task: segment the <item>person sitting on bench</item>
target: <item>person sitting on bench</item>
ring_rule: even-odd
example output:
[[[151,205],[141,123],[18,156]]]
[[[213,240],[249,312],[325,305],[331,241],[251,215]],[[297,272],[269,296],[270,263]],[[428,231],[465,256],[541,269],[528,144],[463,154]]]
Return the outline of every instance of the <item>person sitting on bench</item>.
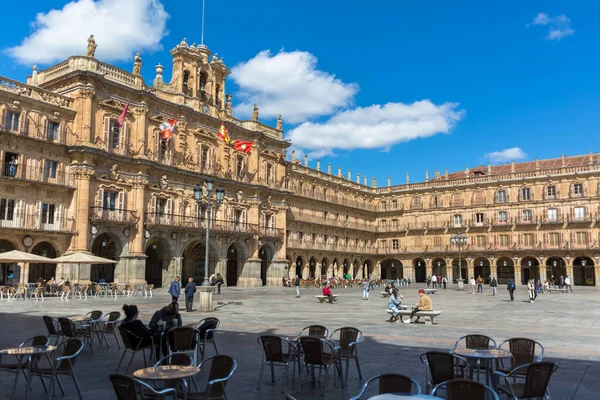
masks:
[[[420,302],[416,304],[416,306],[412,311],[410,317],[406,320],[402,321],[405,323],[410,324],[412,319],[416,314],[417,312],[422,311],[431,311],[433,310],[432,303],[431,299],[426,295],[424,290],[420,289],[418,293],[419,293],[420,298]]]
[[[330,303],[333,302],[333,296],[330,287],[331,286],[330,283],[327,283],[327,285],[323,287],[322,291],[322,295],[328,297]]]

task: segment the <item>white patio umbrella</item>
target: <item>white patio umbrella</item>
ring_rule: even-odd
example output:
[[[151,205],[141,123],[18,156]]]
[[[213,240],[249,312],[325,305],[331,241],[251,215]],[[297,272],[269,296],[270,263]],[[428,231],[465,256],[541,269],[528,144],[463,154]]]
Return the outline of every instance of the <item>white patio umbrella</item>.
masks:
[[[20,251],[16,250],[0,253],[0,264],[5,264],[32,263],[56,263],[55,259],[52,259],[38,255],[30,253]]]
[[[66,255],[56,258],[52,259],[53,262],[59,263],[74,264],[78,264],[78,282],[79,284],[80,270],[80,264],[112,264],[117,263],[117,261],[88,254],[80,252],[70,254]]]

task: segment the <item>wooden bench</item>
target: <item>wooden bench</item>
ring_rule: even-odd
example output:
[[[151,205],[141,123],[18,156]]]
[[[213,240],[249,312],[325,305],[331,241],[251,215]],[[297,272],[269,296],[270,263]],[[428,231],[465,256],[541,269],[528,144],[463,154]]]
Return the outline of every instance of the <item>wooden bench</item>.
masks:
[[[339,295],[333,294],[332,296],[316,295],[315,298],[316,298],[321,302],[319,303],[324,303],[327,301],[329,301],[329,303],[332,303],[337,300],[337,296]]]
[[[433,324],[433,319],[441,314],[441,311],[437,311],[433,310],[434,311],[418,311],[415,315],[417,318],[417,323],[420,317],[424,317],[425,319],[425,324]],[[401,309],[399,313],[397,314],[400,316],[410,316],[412,312],[412,310],[405,309]],[[392,314],[392,310],[387,309],[387,313]],[[407,306],[402,306],[405,307]]]
[[[389,294],[391,293],[387,292],[383,291],[385,292],[380,292],[383,298],[387,298],[391,295]]]
[[[439,289],[425,288],[427,289],[422,289],[424,290],[426,294],[431,294],[431,295],[435,294],[438,290]]]
[[[567,293],[567,289],[566,287],[564,288],[550,288],[549,287],[548,292],[552,293],[553,292],[563,293]]]

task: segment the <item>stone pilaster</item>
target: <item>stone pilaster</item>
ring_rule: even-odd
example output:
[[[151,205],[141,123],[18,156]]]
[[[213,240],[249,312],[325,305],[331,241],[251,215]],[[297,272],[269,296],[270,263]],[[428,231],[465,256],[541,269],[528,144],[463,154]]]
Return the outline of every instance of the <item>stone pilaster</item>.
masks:
[[[262,281],[260,276],[261,270],[261,265],[262,261],[258,258],[249,258],[245,263],[243,267],[241,276],[238,278],[237,287],[262,287]]]
[[[477,279],[474,274],[474,267],[469,265],[468,266],[468,277],[464,277],[464,279],[470,281],[471,278],[473,278]]]
[[[162,270],[162,285],[165,286],[174,280],[176,276],[182,276],[182,263],[183,257],[175,257],[171,259],[167,268]],[[182,277],[182,281],[187,278]],[[145,278],[145,272],[144,275]]]
[[[132,230],[129,240],[129,251],[130,255],[142,256],[144,253],[144,215],[146,202],[145,195],[145,189],[148,183],[148,179],[146,175],[139,174],[127,180],[132,186],[132,190],[127,201],[127,209],[134,210],[137,218],[135,226]]]
[[[94,173],[94,166],[84,163],[69,166],[70,173],[75,182],[76,189],[72,207],[77,224],[78,231],[72,240],[70,248],[66,253],[78,252],[76,251],[88,252],[88,237],[90,229],[89,224],[90,190],[90,184],[91,178]]]
[[[280,259],[278,260],[272,260],[267,271],[267,283],[266,281],[267,286],[283,286],[282,277],[288,276],[288,261],[285,259]]]
[[[405,279],[410,279],[414,284],[415,280],[415,270],[413,266],[405,266],[407,267],[402,267],[404,268],[403,271],[404,276],[402,277]]]
[[[448,280],[449,283],[453,282],[453,267],[451,266],[446,266],[446,276]]]
[[[540,279],[543,284],[546,279],[547,279],[547,270],[545,265],[540,265],[539,267]]]
[[[144,285],[147,283],[145,279],[146,255],[122,255],[119,260],[119,262],[115,270],[115,282],[123,284],[137,284]]]
[[[516,265],[512,268],[514,268],[515,282],[516,285],[522,284],[522,279],[521,268],[518,268]]]

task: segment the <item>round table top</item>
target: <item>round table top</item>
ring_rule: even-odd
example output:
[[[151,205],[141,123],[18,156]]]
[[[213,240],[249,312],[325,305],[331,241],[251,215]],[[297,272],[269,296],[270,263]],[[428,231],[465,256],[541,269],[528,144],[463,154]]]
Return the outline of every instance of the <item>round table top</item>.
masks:
[[[489,350],[481,349],[470,349],[463,348],[459,349],[455,349],[453,353],[465,357],[479,358],[486,359],[506,358],[513,357],[509,350],[502,349],[487,349]]]
[[[412,399],[410,400],[419,399],[435,399],[440,400],[440,398],[433,396],[425,394],[414,395],[406,394],[382,394],[370,398],[367,400],[391,400]]]
[[[191,366],[164,365],[166,366],[151,367],[138,370],[134,372],[133,376],[138,379],[159,380],[184,379],[198,374],[200,371],[199,367]]]
[[[57,346],[51,345],[46,347],[41,346],[18,347],[14,348],[0,349],[0,354],[7,355],[17,355],[15,356],[24,355],[28,355],[41,354],[54,351]]]

